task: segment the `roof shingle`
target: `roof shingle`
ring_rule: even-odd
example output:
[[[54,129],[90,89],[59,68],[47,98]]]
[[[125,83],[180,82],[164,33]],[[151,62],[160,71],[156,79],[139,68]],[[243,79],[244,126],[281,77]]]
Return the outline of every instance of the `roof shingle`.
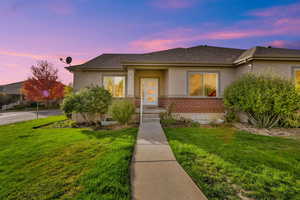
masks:
[[[210,64],[214,64],[218,65],[225,64],[233,65],[244,61],[250,58],[296,58],[300,59],[300,50],[277,48],[260,47],[258,46],[247,50],[241,49],[218,47],[202,45],[188,48],[176,48],[172,49],[141,54],[103,54],[83,64],[67,67],[70,71],[78,69],[110,69],[114,70],[123,69],[123,64]]]

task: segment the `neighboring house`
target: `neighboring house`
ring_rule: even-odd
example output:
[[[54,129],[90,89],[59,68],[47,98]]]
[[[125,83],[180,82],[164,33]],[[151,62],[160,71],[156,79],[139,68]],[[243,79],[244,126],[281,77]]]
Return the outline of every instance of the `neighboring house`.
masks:
[[[2,98],[0,98],[0,106],[1,110],[4,110],[9,109],[13,107],[22,103],[23,97],[22,93],[21,92],[22,84],[25,82],[23,81],[19,82],[18,82],[0,86],[0,93]]]
[[[0,88],[0,92],[4,93],[5,94],[12,95],[16,95],[20,96],[22,95],[21,91],[22,85],[25,81],[19,81],[21,82],[9,83],[11,84],[1,85]]]
[[[110,91],[114,97],[125,97],[134,100],[137,106],[140,104],[140,98],[143,93],[143,105],[164,107],[165,108],[173,102],[175,105],[174,112],[181,116],[198,120],[205,119],[213,119],[221,117],[224,112],[222,97],[225,88],[239,77],[248,72],[271,74],[278,75],[295,81],[297,87],[300,87],[300,50],[296,50],[266,47],[255,47],[247,50],[230,48],[214,47],[205,45],[188,48],[178,48],[142,54],[103,54],[81,65],[67,67],[74,75],[74,87],[75,91],[91,85],[99,85],[104,87]]]

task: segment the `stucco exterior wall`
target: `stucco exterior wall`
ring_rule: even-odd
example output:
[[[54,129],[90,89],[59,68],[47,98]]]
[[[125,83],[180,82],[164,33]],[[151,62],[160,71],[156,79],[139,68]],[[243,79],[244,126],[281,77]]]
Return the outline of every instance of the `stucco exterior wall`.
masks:
[[[73,86],[75,91],[77,91],[83,88],[87,87],[91,85],[95,85],[102,86],[103,82],[103,76],[110,76],[114,75],[119,76],[127,76],[127,72],[110,72],[92,71],[76,71],[74,72],[73,81]]]
[[[158,78],[159,80],[159,92],[158,96],[161,97],[162,97],[166,95],[166,85],[165,74],[165,70],[136,70],[135,73],[135,86],[134,91],[135,93],[135,97],[140,97],[140,87],[141,79],[144,78]]]
[[[253,61],[252,64],[252,70],[250,69],[249,64],[240,65],[236,70],[236,72],[237,78],[248,72],[254,73],[257,74],[263,74],[279,76],[289,79],[294,78],[293,76],[292,78],[293,70],[296,66],[300,68],[300,62],[280,61]]]
[[[246,63],[248,64],[243,64],[238,66],[235,71],[235,79],[237,79],[241,77],[243,75],[250,72],[251,70],[251,66],[249,66],[254,64],[251,63]]]
[[[300,67],[300,62],[296,62],[278,61],[255,61],[253,64],[253,73],[262,74],[269,74],[284,77],[290,79],[294,77],[292,77],[293,71],[293,67]]]
[[[188,97],[188,72],[215,72],[219,74],[219,97],[222,97],[224,90],[235,78],[235,69],[233,68],[217,67],[202,67],[194,68],[196,67],[192,68],[170,68],[168,72],[168,91],[167,95],[170,97]]]
[[[77,91],[83,88],[87,87],[91,85],[101,85],[102,83],[102,81],[101,72],[93,71],[86,72],[76,71],[75,73],[74,71],[73,82],[73,86],[75,91]]]

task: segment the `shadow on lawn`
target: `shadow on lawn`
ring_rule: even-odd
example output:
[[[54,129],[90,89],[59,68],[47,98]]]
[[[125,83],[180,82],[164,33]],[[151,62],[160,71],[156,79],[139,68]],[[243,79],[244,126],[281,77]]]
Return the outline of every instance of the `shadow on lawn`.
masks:
[[[87,130],[82,130],[81,132],[86,135],[90,137],[94,137],[98,139],[111,139],[111,141],[113,141],[117,139],[125,139],[129,137],[135,137],[136,133],[136,129],[134,128],[126,128],[128,129],[116,130],[101,130],[97,131]]]

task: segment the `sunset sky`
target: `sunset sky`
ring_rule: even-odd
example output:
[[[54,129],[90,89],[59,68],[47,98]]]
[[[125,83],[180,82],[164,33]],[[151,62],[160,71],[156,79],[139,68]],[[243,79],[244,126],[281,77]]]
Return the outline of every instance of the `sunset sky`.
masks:
[[[72,75],[64,69],[64,65],[60,63],[59,58],[69,56],[73,57],[73,64],[79,64],[103,53],[147,52],[177,47],[189,47],[204,44],[218,46],[241,48],[248,48],[259,45],[264,46],[270,45],[276,47],[300,48],[300,1],[290,0],[253,0],[249,1],[241,0],[0,0],[0,85],[23,80],[30,76],[30,67],[38,60],[47,60],[59,69],[60,79],[65,83],[71,83]]]

